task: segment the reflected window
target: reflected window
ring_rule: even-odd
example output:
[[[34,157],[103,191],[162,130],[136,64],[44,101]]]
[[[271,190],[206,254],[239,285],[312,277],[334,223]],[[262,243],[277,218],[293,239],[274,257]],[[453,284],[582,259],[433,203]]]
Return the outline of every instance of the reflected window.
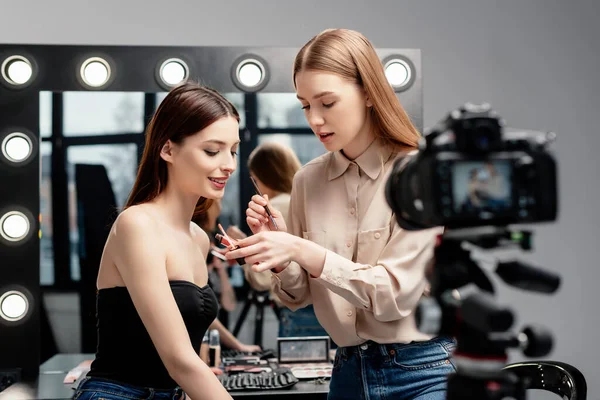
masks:
[[[239,177],[240,175],[239,171],[241,167],[240,162],[241,149],[238,146],[237,167],[233,174],[230,177],[225,188],[224,195],[221,202],[222,209],[219,217],[219,221],[226,230],[231,225],[236,225],[240,226],[240,212],[239,208],[240,198],[240,181]]]
[[[258,128],[294,128],[309,127],[308,123],[305,117],[301,104],[297,98],[295,93],[257,93],[258,117]]]
[[[325,148],[314,134],[263,134],[258,136],[258,141],[259,145],[266,142],[276,142],[281,143],[290,147],[294,150],[300,161],[303,165],[317,157],[328,152]]]
[[[52,133],[52,92],[46,91],[41,91],[39,94],[39,122],[40,136],[43,138],[50,137]]]
[[[80,269],[78,248],[79,244],[79,233],[77,221],[77,200],[75,184],[75,164],[100,164],[105,166],[115,196],[117,205],[119,209],[124,205],[134,184],[137,168],[137,144],[129,144],[89,145],[68,146],[67,151],[67,167],[69,198],[69,225],[71,249],[71,278],[76,281],[80,280]]]
[[[239,124],[241,129],[245,127],[245,123],[244,94],[242,93],[220,93],[234,105],[238,112],[240,116],[240,122]],[[156,109],[158,106],[166,96],[169,92],[160,92],[156,94]]]
[[[129,133],[142,133],[144,129],[144,93],[138,92],[80,92],[64,92],[63,98],[64,126],[64,136],[78,136],[112,134]]]
[[[40,203],[41,225],[42,236],[40,242],[40,285],[50,285],[54,284],[54,263],[52,218],[51,161],[52,147],[50,142],[42,142],[40,147],[41,157]]]

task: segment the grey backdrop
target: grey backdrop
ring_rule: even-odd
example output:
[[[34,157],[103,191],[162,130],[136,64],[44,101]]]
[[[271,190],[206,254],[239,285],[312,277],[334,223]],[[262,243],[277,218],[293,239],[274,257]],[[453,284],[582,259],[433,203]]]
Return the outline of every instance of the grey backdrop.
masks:
[[[557,343],[550,357],[575,364],[585,373],[590,386],[589,399],[600,398],[596,382],[600,380],[600,373],[596,365],[600,352],[596,343],[600,322],[598,286],[600,279],[597,257],[600,215],[596,207],[600,192],[598,181],[599,163],[595,153],[600,146],[598,130],[600,80],[597,74],[600,70],[600,27],[593,15],[600,15],[600,3],[593,0],[569,1],[564,0],[432,1],[287,1],[278,0],[232,1],[114,1],[84,2],[76,0],[46,2],[1,0],[0,42],[7,43],[157,45],[248,45],[299,46],[325,27],[345,27],[360,30],[378,47],[421,48],[423,57],[425,126],[430,126],[454,107],[466,101],[489,101],[506,119],[510,126],[557,131],[558,139],[555,149],[559,160],[561,205],[559,223],[536,228],[536,250],[527,259],[563,275],[564,281],[559,294],[550,298],[509,289],[500,290],[501,301],[518,308],[518,327],[528,322],[545,323],[555,332]],[[511,360],[523,359],[518,353]]]

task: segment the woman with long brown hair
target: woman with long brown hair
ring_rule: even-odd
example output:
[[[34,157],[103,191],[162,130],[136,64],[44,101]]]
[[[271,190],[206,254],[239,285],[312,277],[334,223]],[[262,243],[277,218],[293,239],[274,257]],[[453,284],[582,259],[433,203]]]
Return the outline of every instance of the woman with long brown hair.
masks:
[[[274,232],[263,207],[269,203],[263,197],[254,196],[247,210],[247,222],[255,234],[236,243],[242,248],[226,254],[231,258],[243,257],[255,271],[271,270],[273,288],[282,302],[293,310],[312,304],[320,322],[338,346],[329,393],[329,399],[394,399],[445,400],[447,375],[455,370],[449,356],[456,343],[450,338],[429,336],[418,331],[415,319],[416,306],[427,287],[425,268],[432,258],[437,236],[444,230],[440,227],[419,231],[407,231],[400,228],[385,198],[384,189],[394,161],[416,147],[420,135],[411,122],[387,80],[380,60],[373,46],[362,34],[352,30],[332,29],[323,32],[311,39],[296,55],[293,78],[296,92],[310,126],[328,152],[305,165],[295,176],[287,227],[280,212],[272,210],[280,231]]]
[[[208,275],[205,261],[209,250],[209,237],[192,221],[193,214],[206,212],[212,200],[222,198],[227,180],[236,168],[236,153],[239,141],[239,116],[234,106],[216,91],[193,83],[187,83],[173,89],[160,104],[147,129],[145,148],[134,186],[124,209],[115,222],[106,243],[97,280],[98,345],[95,359],[87,376],[80,384],[73,397],[79,400],[104,397],[130,399],[184,399],[187,392],[193,399],[232,399],[209,368],[199,357],[199,349],[203,336],[217,314],[217,299],[207,283]]]

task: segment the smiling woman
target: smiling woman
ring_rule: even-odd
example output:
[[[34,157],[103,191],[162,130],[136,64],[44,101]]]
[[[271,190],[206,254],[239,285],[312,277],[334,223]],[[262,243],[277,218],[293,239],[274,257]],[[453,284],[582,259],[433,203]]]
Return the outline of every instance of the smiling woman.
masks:
[[[195,196],[200,198],[200,202],[208,198],[223,198],[225,184],[237,166],[236,156],[239,143],[238,129],[238,120],[232,116],[224,116],[202,129],[200,134],[188,136],[178,142],[169,140],[164,144],[159,155],[171,171],[170,178],[174,183]],[[205,208],[199,204],[199,208],[195,214],[204,212]]]
[[[206,167],[202,163],[212,164],[207,160],[215,156],[215,165],[225,160],[222,153],[224,147],[229,146],[230,150],[225,152],[225,157],[231,159],[227,176],[236,168],[235,157],[239,140],[239,114],[233,105],[214,90],[198,86],[190,83],[177,87],[162,101],[148,127],[147,134],[147,141],[141,161],[138,175],[126,207],[152,200],[166,187],[168,178],[168,165],[173,171],[173,179],[184,184],[186,188],[195,187],[194,192],[199,192],[197,176],[197,167],[202,165],[200,169],[206,173]],[[200,193],[196,213],[202,213],[210,207],[210,201]],[[183,121],[177,126],[172,126],[175,120]],[[202,150],[204,157],[198,153],[198,149]],[[202,135],[195,134],[205,129]]]
[[[149,391],[157,398],[184,399],[183,390],[195,399],[231,399],[229,395],[206,364],[199,357],[200,341],[217,315],[218,305],[217,298],[208,283],[207,259],[209,248],[208,235],[191,221],[194,214],[205,213],[213,201],[222,198],[227,181],[237,166],[236,153],[239,142],[239,115],[234,106],[216,91],[193,83],[187,83],[173,89],[161,103],[148,126],[145,148],[132,192],[123,211],[114,223],[105,246],[98,275],[97,308],[98,343],[96,355],[87,377],[80,383],[74,398],[85,400],[107,391],[115,398],[131,399]],[[126,367],[131,359],[137,359],[139,369]]]

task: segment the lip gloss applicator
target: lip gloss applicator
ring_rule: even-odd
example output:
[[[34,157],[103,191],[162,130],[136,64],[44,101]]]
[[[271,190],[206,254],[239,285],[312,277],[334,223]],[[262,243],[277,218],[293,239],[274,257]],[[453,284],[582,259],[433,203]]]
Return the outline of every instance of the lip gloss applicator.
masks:
[[[218,233],[214,236],[219,242],[221,244],[227,246],[230,250],[234,250],[239,249],[239,246],[235,245],[234,241],[227,235],[221,224],[218,224],[218,228],[222,231],[222,235]],[[237,261],[239,265],[244,265],[245,263],[245,259],[243,258],[239,258],[235,260]]]

